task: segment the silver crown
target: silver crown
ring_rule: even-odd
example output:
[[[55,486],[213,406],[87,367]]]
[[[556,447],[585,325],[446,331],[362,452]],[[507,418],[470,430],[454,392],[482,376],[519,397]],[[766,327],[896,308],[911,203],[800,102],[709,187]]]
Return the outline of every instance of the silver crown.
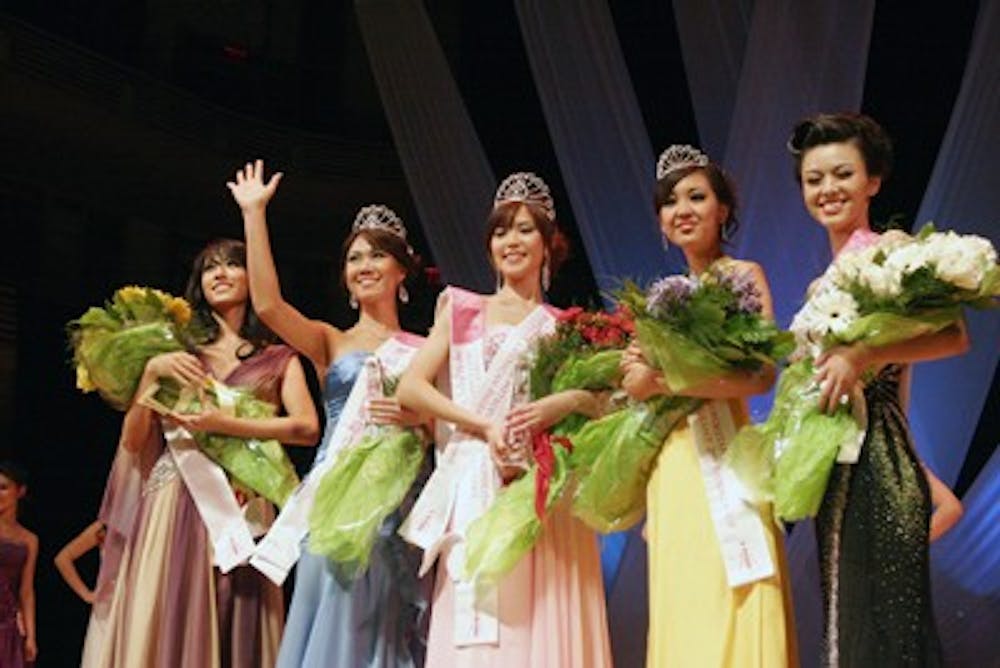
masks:
[[[707,155],[698,149],[690,145],[675,144],[670,146],[660,154],[656,167],[656,177],[658,181],[674,171],[691,166],[704,167],[708,165],[710,161]]]
[[[354,232],[365,229],[386,231],[395,235],[406,241],[407,231],[400,217],[389,207],[379,204],[373,204],[361,208],[356,215],[352,227]]]
[[[555,220],[556,215],[553,200],[549,188],[542,178],[531,172],[517,172],[507,177],[500,183],[494,198],[494,207],[506,202],[520,202],[537,206],[542,209],[549,220]]]

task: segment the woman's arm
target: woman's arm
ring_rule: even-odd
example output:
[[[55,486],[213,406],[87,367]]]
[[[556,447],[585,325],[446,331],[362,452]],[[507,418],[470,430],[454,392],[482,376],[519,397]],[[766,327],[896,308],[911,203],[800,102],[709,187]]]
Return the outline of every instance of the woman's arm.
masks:
[[[460,430],[487,439],[487,433],[493,425],[486,419],[460,406],[438,390],[433,381],[448,359],[450,344],[450,317],[447,309],[443,304],[439,309],[432,331],[403,374],[396,392],[396,397],[401,405],[423,415],[454,423]]]
[[[254,309],[262,321],[285,342],[307,357],[322,374],[336,356],[336,344],[341,332],[327,323],[308,318],[286,301],[282,295],[270,245],[266,219],[266,206],[276,190],[282,174],[277,172],[265,186],[263,179],[263,161],[258,160],[236,173],[236,181],[226,183],[243,214],[245,238],[247,249],[247,266],[250,294]]]
[[[29,662],[33,662],[37,655],[35,604],[34,578],[38,549],[38,537],[29,532],[29,538],[27,543],[28,555],[22,570],[19,595],[20,609],[24,621],[25,631],[25,659]]]
[[[318,419],[306,383],[303,369],[297,358],[292,358],[287,365],[282,384],[281,399],[286,415],[260,419],[241,418],[225,414],[221,410],[213,408],[201,413],[179,416],[177,421],[190,430],[216,433],[245,438],[275,439],[285,444],[304,445],[314,445],[318,437]]]
[[[734,371],[684,389],[683,392],[673,392],[667,384],[661,372],[642,361],[632,361],[623,365],[624,376],[622,382],[623,389],[634,399],[645,400],[657,395],[678,395],[709,399],[723,399],[747,397],[767,392],[773,384],[776,376],[775,368],[769,364],[756,371]]]
[[[890,363],[907,364],[945,358],[966,353],[969,348],[969,340],[965,325],[963,321],[939,332],[888,345],[875,347],[862,343],[835,347],[823,353],[816,360],[817,373],[816,378],[821,387],[820,406],[831,412],[837,408],[839,398],[845,394],[849,394],[864,372],[868,370],[876,370]]]
[[[134,397],[139,397],[154,383],[161,378],[172,378],[182,385],[199,386],[204,382],[205,372],[198,359],[187,352],[173,352],[154,356],[147,363]],[[132,452],[138,452],[154,433],[157,417],[154,411],[133,401],[124,418],[120,435],[119,445]]]
[[[536,434],[552,426],[571,413],[578,413],[590,418],[600,417],[605,404],[602,394],[583,390],[566,390],[512,408],[505,421],[505,428],[515,433],[525,429],[532,434]]]
[[[104,524],[98,520],[89,525],[61,549],[54,559],[55,566],[69,587],[83,600],[89,604],[93,604],[95,597],[95,591],[86,586],[75,566],[75,561],[92,549],[100,545],[99,535],[104,529]]]
[[[962,516],[964,511],[962,503],[954,494],[949,487],[942,482],[927,466],[923,465],[922,467],[929,485],[932,505],[934,509],[930,521],[930,532],[929,539],[932,543],[950,530],[959,520]]]

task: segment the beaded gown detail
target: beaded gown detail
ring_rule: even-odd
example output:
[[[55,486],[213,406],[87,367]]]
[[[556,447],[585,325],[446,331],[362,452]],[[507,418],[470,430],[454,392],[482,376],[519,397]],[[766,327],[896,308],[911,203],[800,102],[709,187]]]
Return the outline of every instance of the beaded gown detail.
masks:
[[[826,622],[825,637],[827,666],[941,666],[941,648],[933,617],[929,567],[929,521],[932,510],[928,483],[914,449],[900,395],[903,367],[889,364],[864,389],[868,407],[868,430],[856,464],[838,464],[832,473],[816,522]]]

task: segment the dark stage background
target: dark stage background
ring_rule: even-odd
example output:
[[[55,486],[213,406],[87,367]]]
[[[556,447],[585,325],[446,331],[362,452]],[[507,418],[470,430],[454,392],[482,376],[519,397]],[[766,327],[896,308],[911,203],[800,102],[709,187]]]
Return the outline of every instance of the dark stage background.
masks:
[[[78,661],[88,610],[59,579],[51,560],[61,546],[95,518],[121,418],[95,397],[78,394],[68,360],[63,325],[128,282],[181,291],[193,256],[209,238],[241,235],[240,217],[223,184],[241,162],[260,156],[287,175],[268,215],[285,295],[306,313],[346,326],[352,319],[334,264],[354,210],[370,202],[385,202],[401,213],[427,265],[434,265],[418,218],[374,83],[352,2],[324,0],[262,0],[187,2],[172,0],[0,0],[0,294],[0,455],[24,463],[33,477],[22,519],[42,540],[37,577],[39,666],[71,666]],[[427,0],[426,8],[496,175],[529,168],[548,179],[576,253],[554,282],[554,303],[595,303],[600,295],[578,235],[525,51],[513,3]],[[946,4],[877,2],[861,109],[881,121],[897,142],[897,167],[874,206],[876,220],[898,215],[911,226],[931,173],[962,78],[978,5],[964,0]],[[699,140],[672,8],[665,0],[614,0],[609,3],[650,141],[655,148]],[[971,485],[999,442],[997,375],[955,488],[960,495]],[[427,328],[437,285],[425,279],[403,317],[412,328]],[[481,248],[481,221],[471,220],[468,244]],[[81,562],[89,581],[96,570],[96,554]],[[297,450],[296,463],[308,468],[311,451]]]

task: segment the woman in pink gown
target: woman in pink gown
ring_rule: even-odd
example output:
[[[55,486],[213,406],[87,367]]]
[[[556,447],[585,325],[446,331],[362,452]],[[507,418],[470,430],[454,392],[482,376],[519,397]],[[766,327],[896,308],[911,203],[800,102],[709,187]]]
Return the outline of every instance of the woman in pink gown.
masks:
[[[508,668],[527,666],[562,668],[603,668],[611,664],[597,537],[560,504],[548,514],[538,545],[495,588],[463,581],[464,534],[468,525],[486,509],[504,480],[516,473],[506,465],[518,453],[519,434],[537,433],[572,412],[594,415],[598,409],[596,397],[576,390],[562,393],[514,406],[517,362],[536,338],[554,331],[555,312],[543,302],[543,289],[562,255],[552,200],[545,183],[533,174],[518,172],[501,183],[487,226],[487,249],[498,278],[498,293],[485,296],[450,287],[442,295],[433,331],[403,377],[397,394],[402,405],[438,418],[437,467],[400,533],[425,551],[425,567],[439,558],[426,665],[435,667]],[[433,382],[443,374],[448,378],[440,390]]]

